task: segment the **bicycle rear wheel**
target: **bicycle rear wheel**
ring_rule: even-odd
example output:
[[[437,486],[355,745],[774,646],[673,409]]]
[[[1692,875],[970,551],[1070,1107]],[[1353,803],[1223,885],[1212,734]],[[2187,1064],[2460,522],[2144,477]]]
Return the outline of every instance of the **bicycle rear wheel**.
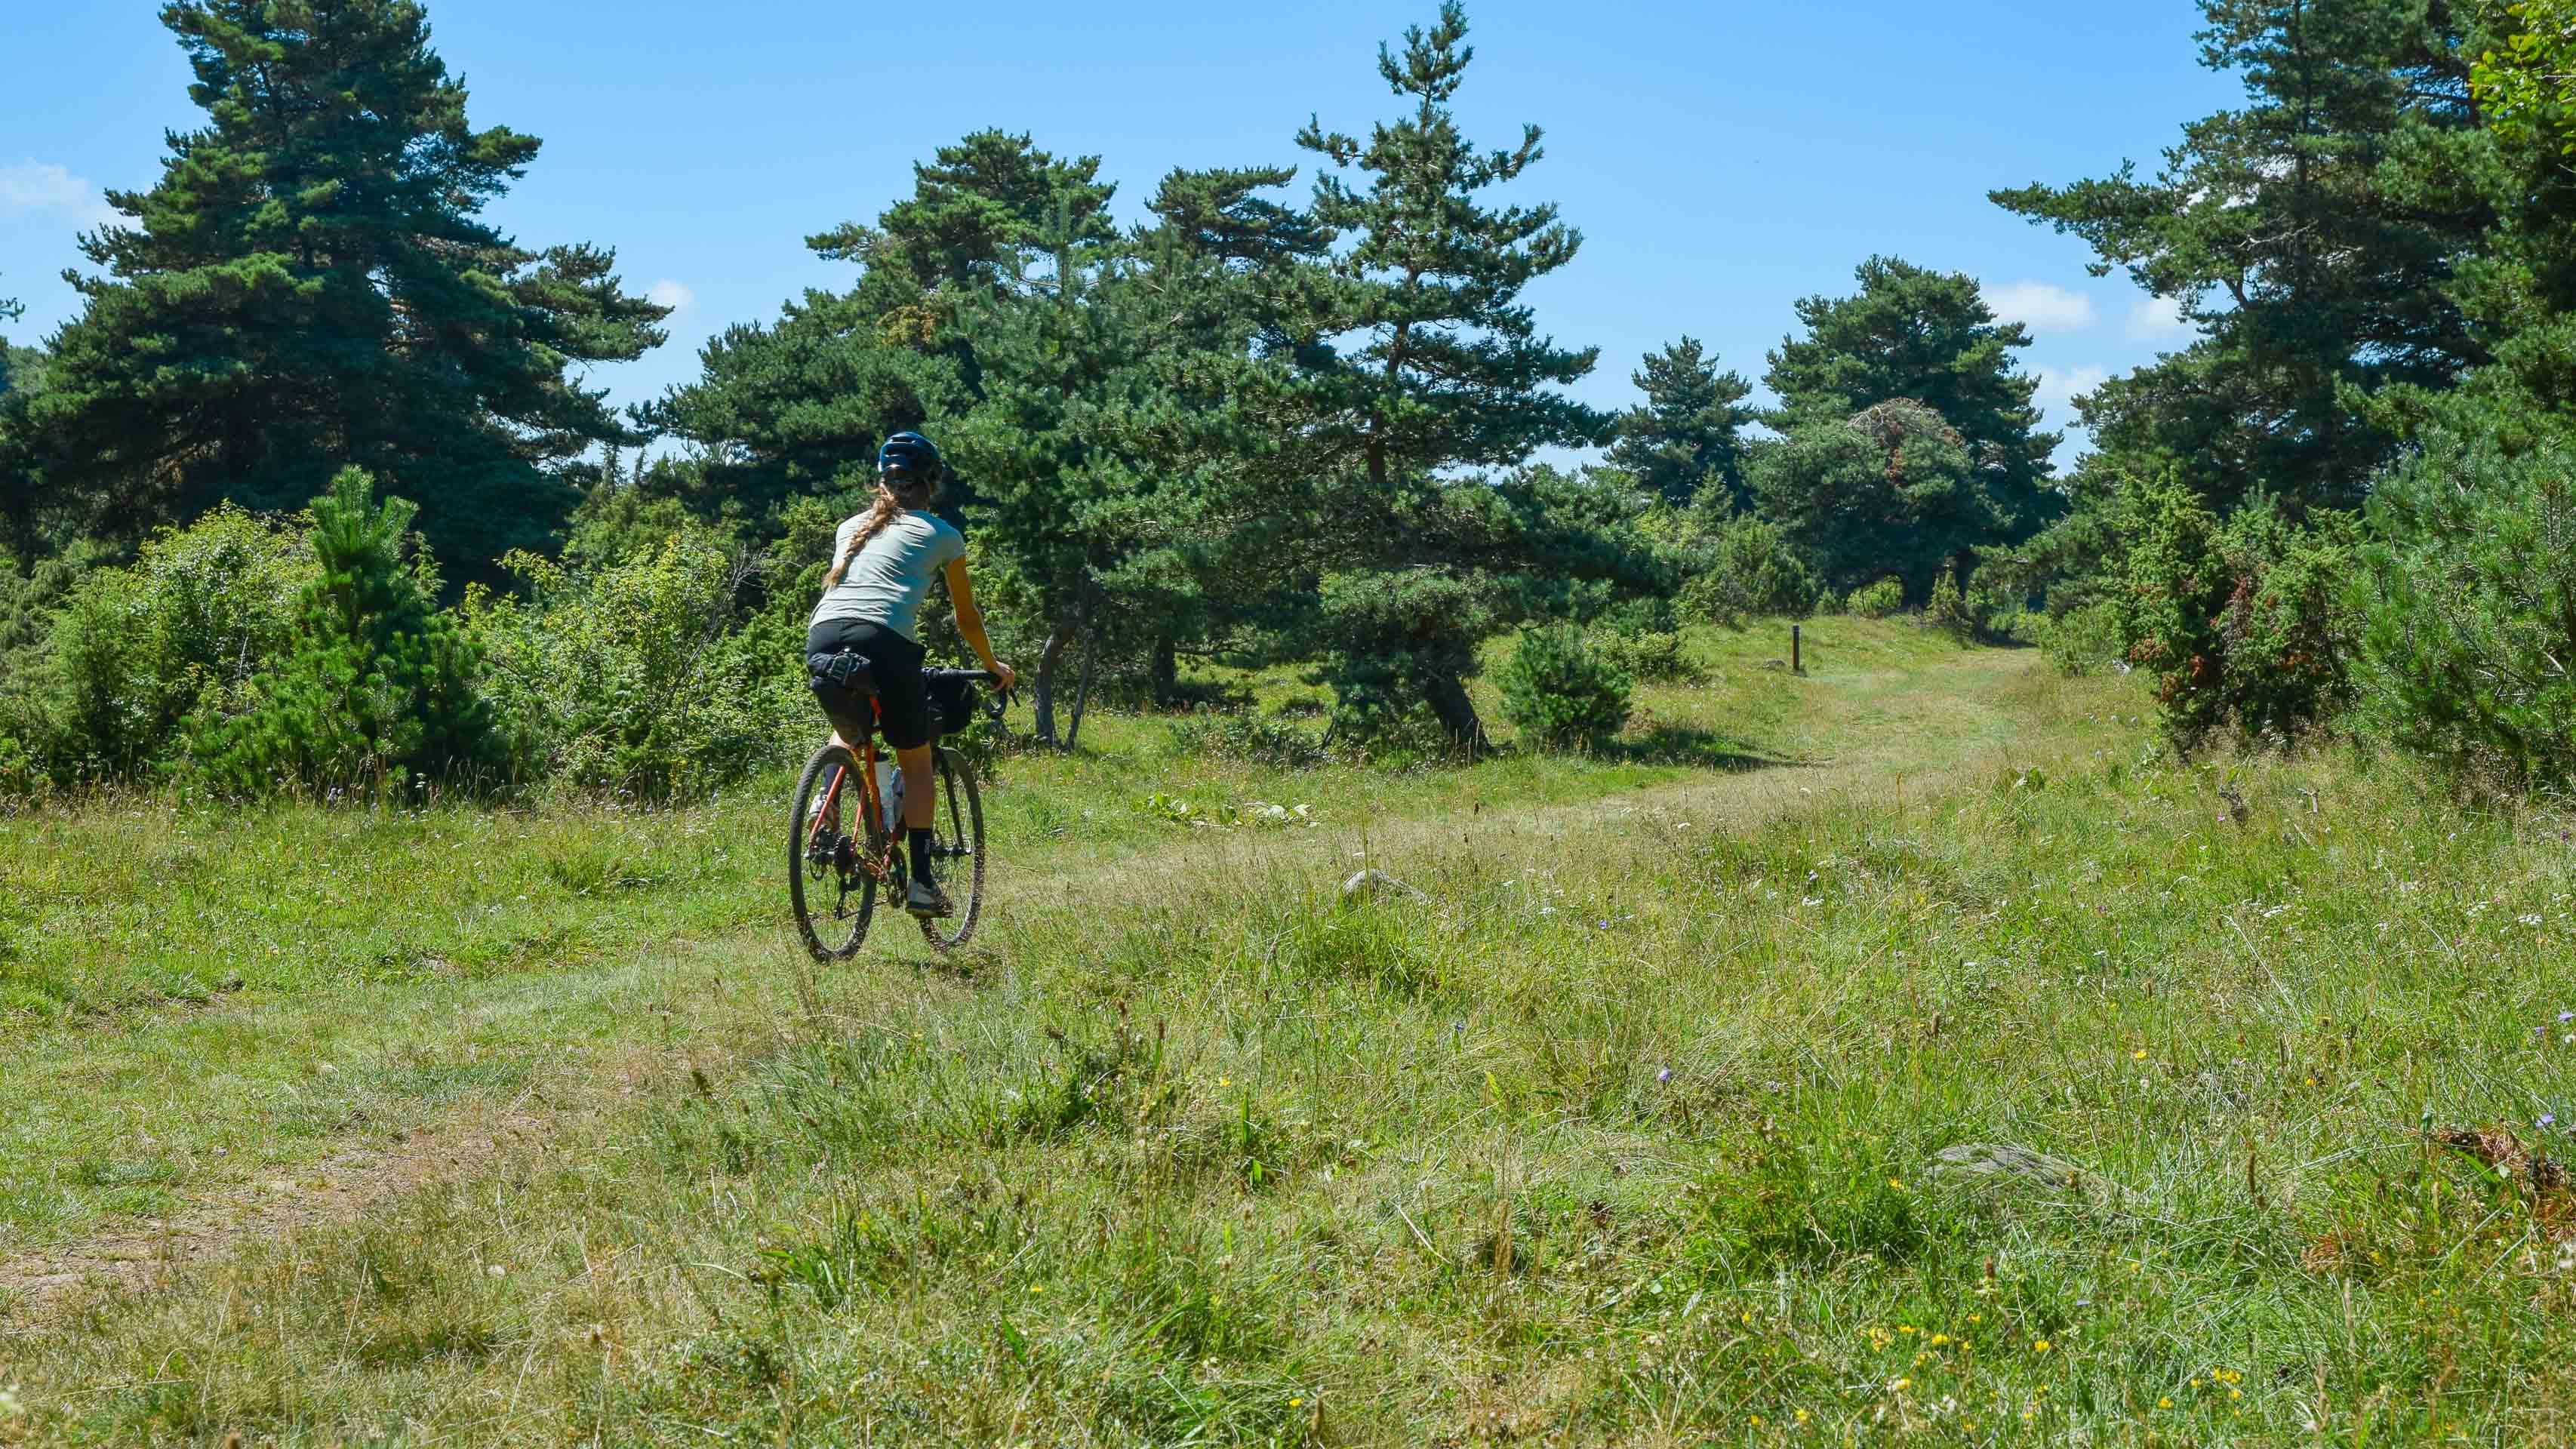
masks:
[[[971,765],[956,751],[942,747],[934,752],[934,809],[932,849],[941,884],[955,909],[949,917],[920,919],[926,940],[936,951],[954,951],[966,945],[979,924],[985,881],[984,825],[977,785]]]
[[[814,753],[802,773],[792,799],[787,844],[789,891],[800,934],[817,961],[845,960],[859,949],[869,927],[877,899],[877,882],[862,868],[861,861],[874,853],[866,826],[858,760],[846,746],[828,745]]]

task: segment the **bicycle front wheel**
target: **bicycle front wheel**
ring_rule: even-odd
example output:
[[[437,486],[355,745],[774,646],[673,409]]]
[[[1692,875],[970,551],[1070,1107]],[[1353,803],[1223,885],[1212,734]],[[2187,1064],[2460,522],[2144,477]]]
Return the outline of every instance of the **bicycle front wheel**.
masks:
[[[985,874],[984,826],[977,783],[971,765],[955,751],[944,747],[935,750],[934,809],[932,850],[942,884],[955,910],[948,917],[920,919],[925,938],[934,950],[952,952],[966,945],[979,924],[984,898]]]
[[[792,799],[787,844],[789,892],[799,931],[809,951],[819,961],[843,960],[856,953],[865,937],[876,905],[878,883],[861,865],[869,851],[858,762],[849,748],[829,744],[815,753],[802,772]]]

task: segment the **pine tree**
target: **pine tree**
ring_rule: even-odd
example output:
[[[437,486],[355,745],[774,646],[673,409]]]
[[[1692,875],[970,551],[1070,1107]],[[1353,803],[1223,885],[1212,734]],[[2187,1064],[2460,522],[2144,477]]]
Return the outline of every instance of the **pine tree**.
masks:
[[[1706,491],[1712,493],[1726,513],[1740,513],[1751,505],[1743,474],[1743,427],[1755,419],[1755,410],[1742,405],[1752,388],[1736,371],[1719,372],[1698,341],[1686,336],[1657,353],[1647,355],[1632,381],[1645,393],[1646,403],[1621,416],[1608,462],[1633,474],[1644,489],[1678,508],[1690,505]]]
[[[2062,437],[2038,430],[2037,378],[2017,371],[2013,354],[2031,341],[2022,324],[1998,322],[1971,276],[1934,272],[1894,258],[1873,257],[1855,270],[1861,290],[1849,298],[1809,297],[1794,304],[1807,336],[1787,339],[1770,354],[1765,382],[1783,401],[1766,420],[1785,433],[1816,422],[1838,424],[1866,409],[1903,398],[1929,408],[1955,433],[1975,465],[1974,484],[2002,515],[1994,536],[1976,541],[2018,541],[2054,518],[2063,503],[2050,484],[2052,454]]]
[[[449,616],[435,608],[438,579],[426,560],[406,559],[406,535],[416,512],[405,499],[374,500],[372,479],[352,467],[335,476],[329,492],[313,501],[313,549],[321,574],[303,591],[294,643],[287,656],[249,681],[246,707],[227,717],[202,717],[192,722],[192,754],[209,782],[242,795],[266,794],[282,786],[315,792],[399,783],[417,777],[455,777],[498,762],[490,709],[474,690],[475,652]]]
[[[1044,253],[1052,236],[1076,246],[1105,244],[1116,235],[1107,211],[1116,186],[1097,181],[1098,156],[1061,160],[1034,145],[1031,136],[986,129],[938,150],[930,164],[915,164],[915,194],[887,209],[873,228],[853,222],[807,239],[807,245],[826,259],[853,261],[864,267],[861,300],[875,316],[922,305],[935,293],[975,293],[1020,282],[1032,256]],[[922,321],[936,322],[935,304]]]
[[[1542,446],[1598,443],[1607,423],[1600,414],[1550,389],[1586,377],[1597,360],[1597,349],[1564,350],[1536,332],[1531,309],[1518,300],[1522,287],[1572,261],[1582,238],[1548,205],[1487,207],[1479,194],[1517,180],[1542,156],[1540,127],[1528,125],[1517,148],[1480,154],[1460,132],[1449,108],[1473,54],[1459,0],[1446,0],[1433,29],[1408,28],[1401,58],[1382,47],[1378,69],[1396,93],[1416,98],[1413,115],[1376,127],[1367,144],[1310,122],[1297,141],[1344,171],[1355,168],[1369,179],[1361,191],[1330,172],[1319,178],[1312,212],[1319,226],[1355,241],[1330,267],[1341,287],[1331,304],[1357,341],[1313,360],[1314,381],[1336,389],[1341,407],[1324,421],[1348,439],[1371,489],[1381,492],[1459,465],[1512,466]]]
[[[466,123],[466,91],[432,50],[422,7],[404,0],[184,0],[161,11],[188,55],[206,125],[172,136],[161,179],[147,192],[110,191],[109,202],[130,221],[85,235],[83,253],[109,275],[75,280],[86,309],[60,336],[49,388],[32,410],[48,488],[102,532],[126,538],[229,498],[256,508],[292,507],[345,465],[365,466],[421,500],[420,525],[438,553],[472,576],[510,548],[543,546],[575,500],[551,469],[603,441],[633,441],[597,392],[566,375],[569,364],[632,359],[660,341],[663,310],[622,291],[610,252],[584,244],[528,251],[480,217],[538,155],[536,138]]]
[[[1402,54],[1381,47],[1378,70],[1397,94],[1414,98],[1412,113],[1376,127],[1366,143],[1310,122],[1297,141],[1335,168],[1318,179],[1312,211],[1323,230],[1347,242],[1294,301],[1303,313],[1286,327],[1296,365],[1288,396],[1266,409],[1312,480],[1301,507],[1315,529],[1325,576],[1312,596],[1345,698],[1412,697],[1428,705],[1455,746],[1481,748],[1485,734],[1464,686],[1475,638],[1511,623],[1489,569],[1498,537],[1487,500],[1456,495],[1458,467],[1515,467],[1542,446],[1598,444],[1610,428],[1608,418],[1555,390],[1590,373],[1598,349],[1566,350],[1538,333],[1520,290],[1571,261],[1581,241],[1552,204],[1488,206],[1483,193],[1518,180],[1542,155],[1540,128],[1527,125],[1517,147],[1481,153],[1461,133],[1449,108],[1472,57],[1463,7],[1445,0],[1434,27],[1408,29]],[[1366,183],[1355,187],[1337,173],[1356,171]]]
[[[959,321],[967,309],[1043,284],[1052,259],[1047,240],[1060,232],[1076,247],[1102,247],[1115,236],[1105,211],[1115,187],[1096,181],[1099,157],[1060,159],[1024,136],[984,130],[938,150],[932,163],[914,166],[914,193],[883,210],[873,225],[852,222],[805,239],[820,256],[860,265],[859,281],[844,293],[811,288],[774,323],[734,325],[703,349],[703,374],[640,410],[647,425],[699,444],[700,461],[665,476],[704,517],[733,512],[762,534],[775,534],[784,511],[799,497],[858,495],[871,475],[876,446],[891,431],[938,427],[974,406],[979,369]]]
[[[8,562],[22,571],[32,571],[52,547],[40,522],[46,501],[35,469],[33,435],[27,420],[35,392],[42,386],[43,351],[20,347],[0,338],[0,549],[5,549]]]
[[[2094,392],[2078,406],[2099,450],[2142,465],[2159,458],[2181,459],[2187,488],[2222,511],[2258,487],[2300,506],[2350,507],[2399,432],[2367,403],[2390,388],[2441,391],[2488,355],[2452,289],[2463,259],[2476,255],[2492,220],[2498,139],[2484,129],[2469,74],[2479,55],[2502,42],[2491,30],[2504,8],[2407,0],[2204,0],[2203,64],[2243,75],[2249,104],[2189,123],[2152,180],[2126,165],[2107,178],[1992,192],[1998,205],[2091,242],[2102,273],[2117,265],[2199,330],[2191,346]]]
[[[1778,522],[1821,563],[1830,586],[1842,592],[1893,574],[1903,580],[1908,603],[1923,604],[1952,561],[1999,536],[2007,523],[1965,438],[1938,413],[1911,399],[1896,399],[1864,409],[1848,418],[1803,413],[1782,442],[1761,451],[1748,470],[1761,515]]]

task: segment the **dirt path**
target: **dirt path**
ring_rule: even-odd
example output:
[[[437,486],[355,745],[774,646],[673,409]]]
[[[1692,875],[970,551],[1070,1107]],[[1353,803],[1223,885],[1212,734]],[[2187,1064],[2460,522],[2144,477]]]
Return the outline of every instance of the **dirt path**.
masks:
[[[192,1191],[167,1215],[0,1258],[0,1338],[46,1332],[86,1296],[154,1290],[245,1243],[354,1219],[435,1184],[477,1177],[515,1161],[572,1149],[612,1127],[652,1095],[693,1090],[776,1048],[787,1038],[778,1000],[784,933],[670,948],[635,969],[637,990],[666,992],[659,1010],[688,1018],[694,1030],[684,1053],[630,1039],[586,1050],[569,1046],[511,1100],[456,1108],[424,1128],[336,1148],[290,1168]],[[1837,791],[1865,797],[1942,788],[1992,755],[1996,764],[2030,754],[2014,723],[2016,690],[2045,686],[2032,656],[1981,652],[1939,669],[1944,688],[1929,692],[1922,670],[1846,676],[1809,692],[1779,745],[1804,763],[1700,776],[1638,792],[1538,810],[1485,812],[1476,818],[1394,818],[1371,823],[1371,856],[1395,862],[1429,852],[1554,850],[1569,830],[1655,813],[1711,826],[1756,823]],[[1244,868],[1338,873],[1356,842],[1341,829],[1250,836],[1213,853],[1196,837],[1144,857],[1003,871],[996,887],[998,951],[1007,960],[1012,902],[1057,895],[1098,875]],[[810,977],[798,987],[814,1010]],[[864,956],[853,971],[876,970]]]

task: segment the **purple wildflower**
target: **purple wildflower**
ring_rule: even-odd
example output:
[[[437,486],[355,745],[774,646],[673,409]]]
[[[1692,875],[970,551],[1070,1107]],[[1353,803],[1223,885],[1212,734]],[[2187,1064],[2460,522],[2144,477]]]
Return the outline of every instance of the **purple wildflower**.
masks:
[[[1672,1076],[1672,1069],[1664,1066],[1657,1074],[1656,1079],[1658,1083],[1668,1083]]]
[[[2553,1113],[2543,1113],[2537,1120],[2536,1125],[2542,1128],[2550,1127],[2555,1123],[2556,1119]]]

